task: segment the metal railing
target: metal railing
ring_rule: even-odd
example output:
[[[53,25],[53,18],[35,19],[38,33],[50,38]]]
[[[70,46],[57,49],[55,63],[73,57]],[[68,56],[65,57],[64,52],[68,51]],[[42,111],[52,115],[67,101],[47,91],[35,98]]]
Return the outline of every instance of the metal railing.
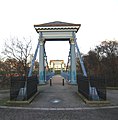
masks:
[[[50,80],[50,78],[51,78],[56,74],[54,72],[50,72],[46,74],[46,81]]]
[[[89,100],[106,100],[106,83],[104,78],[100,77],[95,77],[89,76],[91,77],[86,77],[81,75],[77,75],[78,87],[78,91],[85,97]]]
[[[69,73],[67,72],[61,72],[61,76],[65,78],[64,79],[68,80],[69,82]]]
[[[106,75],[105,77],[107,85],[107,87],[118,87],[118,74],[116,75]]]
[[[11,78],[10,93],[10,100],[13,101],[18,101],[16,100],[20,101],[27,100],[33,96],[37,91],[37,76],[32,76],[27,78],[27,81],[25,77],[21,77],[19,76],[17,77],[13,77]]]

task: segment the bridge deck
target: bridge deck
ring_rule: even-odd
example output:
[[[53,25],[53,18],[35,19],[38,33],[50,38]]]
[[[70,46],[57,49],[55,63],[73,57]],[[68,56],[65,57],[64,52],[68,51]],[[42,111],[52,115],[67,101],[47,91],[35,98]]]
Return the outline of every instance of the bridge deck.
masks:
[[[63,108],[72,107],[78,107],[87,106],[79,97],[77,94],[77,86],[68,85],[65,80],[64,83],[65,83],[63,87],[62,82],[62,77],[58,75],[57,75],[52,78],[52,86],[51,86],[48,84],[43,86],[39,86],[39,90],[40,92],[39,94],[35,99],[29,106],[30,107],[41,107],[45,108],[49,107],[53,108],[52,107],[56,108],[55,107],[61,108],[65,107]]]

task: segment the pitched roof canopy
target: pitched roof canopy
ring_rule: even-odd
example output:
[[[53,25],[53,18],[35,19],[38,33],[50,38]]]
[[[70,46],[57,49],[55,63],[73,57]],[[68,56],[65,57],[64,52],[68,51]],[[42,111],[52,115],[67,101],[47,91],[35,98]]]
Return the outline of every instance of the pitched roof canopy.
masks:
[[[64,22],[58,21],[53,21],[55,22],[51,22],[42,24],[38,24],[34,25],[35,28],[37,32],[41,31],[42,30],[51,30],[64,29],[76,29],[76,33],[78,31],[81,25],[82,24],[76,24]]]
[[[76,24],[64,22],[59,21],[56,21],[52,22],[41,24],[34,25],[34,27],[50,27],[53,26],[51,27],[58,26],[81,26],[81,24]]]

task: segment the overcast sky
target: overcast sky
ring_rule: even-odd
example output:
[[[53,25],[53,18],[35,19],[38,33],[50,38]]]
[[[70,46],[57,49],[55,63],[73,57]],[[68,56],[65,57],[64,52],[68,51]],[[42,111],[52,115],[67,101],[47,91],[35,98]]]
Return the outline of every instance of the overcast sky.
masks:
[[[35,30],[33,26],[34,24],[38,24],[56,21],[60,21],[65,22],[81,24],[81,27],[77,34],[77,40],[79,48],[82,53],[86,53],[91,49],[89,48],[93,48],[97,45],[101,43],[100,42],[106,39],[112,40],[114,39],[118,40],[118,0],[0,0],[0,52],[2,51],[5,40],[10,39],[10,37],[19,37],[17,38],[21,39],[24,37],[28,39],[31,37],[32,40],[33,50],[34,51],[37,43],[38,35]],[[63,59],[67,61],[69,46],[68,42],[47,42],[46,45],[46,50],[48,58],[48,60],[53,59]]]

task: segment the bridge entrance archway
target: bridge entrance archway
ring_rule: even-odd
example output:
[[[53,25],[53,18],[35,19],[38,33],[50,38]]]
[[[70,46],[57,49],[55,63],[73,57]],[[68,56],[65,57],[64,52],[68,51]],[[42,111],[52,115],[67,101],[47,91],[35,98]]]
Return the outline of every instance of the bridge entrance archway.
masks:
[[[28,77],[29,76],[31,76],[34,63],[34,61],[35,61],[38,49],[39,49],[39,84],[45,84],[46,76],[46,66],[48,65],[46,53],[45,49],[45,45],[46,41],[68,41],[70,45],[69,55],[68,58],[68,65],[71,67],[68,70],[69,76],[69,80],[71,84],[77,84],[76,75],[76,58],[75,47],[77,50],[80,62],[83,72],[83,73],[86,77],[87,75],[80,53],[76,40],[76,34],[78,31],[81,25],[82,24],[65,23],[67,22],[54,21],[56,22],[53,22],[41,24],[34,25],[34,27],[36,31],[39,35],[38,43],[34,57],[32,61],[32,64],[29,73]]]

